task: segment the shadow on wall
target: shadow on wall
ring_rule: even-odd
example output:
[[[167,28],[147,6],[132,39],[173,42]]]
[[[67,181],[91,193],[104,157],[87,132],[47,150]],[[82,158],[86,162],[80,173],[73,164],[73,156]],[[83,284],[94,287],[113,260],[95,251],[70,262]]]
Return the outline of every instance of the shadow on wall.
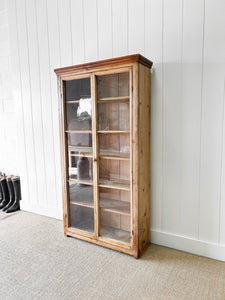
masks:
[[[217,235],[218,226],[220,195],[221,185],[225,187],[223,178],[224,168],[222,164],[224,160],[223,142],[224,94],[225,62],[209,62],[206,57],[203,66],[201,62],[165,63],[155,63],[152,70],[151,87],[151,173],[152,229],[164,230],[173,233],[185,235],[189,237],[198,238],[199,228],[208,220],[206,228],[211,227],[211,233],[202,232],[206,238],[210,239]]]

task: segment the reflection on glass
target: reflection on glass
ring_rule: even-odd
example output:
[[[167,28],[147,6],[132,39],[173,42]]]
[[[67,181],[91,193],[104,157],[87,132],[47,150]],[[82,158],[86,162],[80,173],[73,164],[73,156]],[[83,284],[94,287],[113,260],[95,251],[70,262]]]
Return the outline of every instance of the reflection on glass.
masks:
[[[78,100],[84,95],[89,98],[91,97],[90,78],[81,78],[83,79],[78,79],[66,81],[64,81],[65,95],[66,102],[67,101],[71,101]]]
[[[92,147],[92,136],[91,134],[83,133],[68,133],[67,136],[68,146],[68,150],[69,178],[72,179],[79,180],[84,182],[91,183],[93,180],[93,170]]]
[[[77,183],[69,182],[69,196],[71,206],[72,204],[73,203],[78,204],[89,207],[93,207],[93,186],[83,185]]]
[[[78,229],[92,233],[94,232],[94,212],[93,208],[82,206],[74,204],[71,204],[70,207],[70,226]]]
[[[129,96],[129,73],[127,72],[125,73],[120,73],[107,75],[99,76],[97,77],[98,91],[98,99],[112,97],[120,97]]]
[[[125,157],[129,157],[130,153],[130,135],[127,133],[119,134],[109,133],[111,134],[103,133],[102,134],[98,134],[99,145],[99,149],[100,155],[116,156]]]
[[[91,97],[90,82],[90,78],[82,78],[84,79],[79,79],[64,81],[65,93],[66,104],[67,130],[91,130],[91,118],[92,120],[91,111]]]
[[[92,126],[91,107],[91,98],[81,98],[77,103],[69,102],[66,103],[67,124],[67,130],[91,130]]]
[[[67,133],[67,137],[68,147],[69,147],[71,151],[88,152],[92,153],[92,135],[88,133]]]
[[[80,181],[85,183],[92,183],[93,181],[93,159],[89,157],[85,157],[81,156],[77,157],[78,156],[73,156],[69,158],[71,162],[69,166],[69,178],[71,179]]]
[[[69,189],[70,211],[70,226],[78,229],[90,232],[94,232],[94,223],[93,200],[93,188],[92,186],[84,185],[79,184],[70,182],[69,185]]]
[[[130,126],[129,115],[129,102],[127,103],[104,103],[98,104],[98,129],[101,130],[129,130]]]

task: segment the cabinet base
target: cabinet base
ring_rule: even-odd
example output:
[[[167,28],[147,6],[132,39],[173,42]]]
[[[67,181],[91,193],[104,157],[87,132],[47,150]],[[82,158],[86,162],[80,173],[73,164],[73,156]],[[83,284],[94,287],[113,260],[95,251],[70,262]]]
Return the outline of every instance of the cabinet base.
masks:
[[[95,244],[106,247],[110,249],[112,249],[123,253],[128,254],[135,257],[136,258],[138,258],[138,255],[134,249],[130,248],[125,248],[121,246],[115,245],[109,242],[110,243],[108,243],[104,241],[93,239],[93,238],[81,235],[80,235],[69,230],[66,231],[66,236],[68,236],[76,238]]]

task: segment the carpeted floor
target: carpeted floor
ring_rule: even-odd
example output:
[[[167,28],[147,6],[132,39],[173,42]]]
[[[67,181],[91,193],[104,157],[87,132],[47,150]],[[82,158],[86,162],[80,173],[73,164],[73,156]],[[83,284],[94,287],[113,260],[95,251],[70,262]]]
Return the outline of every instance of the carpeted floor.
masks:
[[[0,210],[0,220],[7,217],[11,216],[17,213],[18,212],[9,213],[5,213],[5,212]]]
[[[225,300],[225,263],[153,245],[150,246],[141,259],[137,260],[132,257],[108,249],[75,239],[64,237],[62,222],[57,220],[25,212],[19,212],[13,216],[0,220],[0,300],[17,299],[50,299],[54,300],[61,299],[166,299],[196,299],[201,300],[208,299]]]

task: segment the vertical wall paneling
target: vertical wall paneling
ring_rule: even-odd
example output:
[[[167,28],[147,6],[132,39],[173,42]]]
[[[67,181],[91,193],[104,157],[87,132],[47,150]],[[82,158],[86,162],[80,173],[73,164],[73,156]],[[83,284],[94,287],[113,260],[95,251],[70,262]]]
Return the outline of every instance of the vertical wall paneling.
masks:
[[[221,185],[220,204],[219,206],[220,210],[220,222],[219,227],[220,225],[219,232],[218,243],[225,244],[225,75],[224,78],[224,87],[223,106],[223,125],[222,144],[221,163]]]
[[[55,165],[53,131],[52,111],[51,92],[51,79],[49,75],[49,69],[50,65],[49,56],[49,48],[47,18],[47,13],[46,0],[40,0],[36,2],[38,33],[38,43],[39,55],[40,77],[40,85],[42,105],[42,113],[44,133],[44,151],[46,175],[47,195],[47,200],[49,207],[54,207],[56,204],[56,182],[55,178],[56,170]]]
[[[11,49],[14,49],[15,51],[14,55],[12,55],[12,81],[14,88],[13,90],[14,94],[14,99],[16,99],[15,104],[15,111],[17,111],[16,122],[17,120],[17,129],[16,133],[19,138],[17,140],[17,148],[18,174],[21,178],[22,194],[23,202],[22,200],[21,205],[22,209],[25,204],[29,202],[29,182],[28,174],[27,155],[27,151],[25,142],[25,124],[24,117],[23,98],[23,94],[21,88],[22,87],[20,63],[18,38],[17,25],[17,17],[16,13],[17,13],[15,0],[8,0],[8,17],[11,21],[10,32],[10,37]]]
[[[198,219],[199,197],[199,171],[200,149],[201,108],[202,66],[203,31],[204,13],[204,0],[197,2],[193,0],[184,0],[183,7],[183,29],[182,62],[182,102],[181,113],[182,117],[181,138],[181,159],[182,163],[180,207],[181,207],[180,216],[180,229],[184,235],[196,238],[198,237]]]
[[[10,51],[9,25],[8,22],[8,13],[7,5],[6,1],[1,1],[0,8],[0,37],[1,35],[0,44],[0,118],[1,122],[0,131],[0,139],[1,143],[0,152],[0,165],[1,171],[7,172],[15,174],[19,171],[17,167],[18,163],[15,154],[17,150],[16,143],[16,121],[14,117],[15,111],[15,102],[13,97],[12,84],[11,62]]]
[[[27,32],[26,15],[25,2],[26,1],[22,0],[18,6],[18,2],[16,2],[17,22],[18,41],[20,62],[20,68],[21,84],[23,107],[24,124],[25,144],[26,150],[27,172],[29,188],[29,197],[28,201],[34,203],[32,204],[37,205],[38,200],[37,195],[38,195],[37,186],[36,161],[34,142],[33,117],[33,111],[32,104],[33,106],[33,101],[31,93],[30,78],[30,67],[29,63],[28,40]]]
[[[84,45],[85,47],[84,38],[84,31],[83,10],[83,0],[79,0],[77,1],[71,1],[71,26],[72,42],[73,62],[74,65],[84,63],[85,59],[85,52]]]
[[[1,143],[0,152],[0,165],[1,171],[7,172],[14,173],[18,171],[17,166],[18,162],[15,155],[16,151],[17,151],[15,134],[16,130],[16,121],[14,117],[15,111],[15,102],[13,98],[11,76],[10,42],[9,35],[8,15],[8,11],[6,1],[2,1],[0,5],[0,34],[1,38],[0,49],[0,118],[1,122],[0,131],[0,139]]]
[[[114,0],[99,0],[97,1],[98,13],[98,34],[99,46],[98,44],[99,52],[99,59],[104,59],[111,58],[112,56],[112,51],[113,47],[112,43],[113,41],[112,22],[112,1]]]
[[[51,93],[52,111],[53,133],[53,138],[55,159],[54,163],[55,167],[55,172],[57,173],[50,175],[55,177],[56,183],[56,187],[57,205],[56,210],[58,211],[55,215],[62,216],[62,207],[61,194],[62,196],[61,179],[60,151],[59,134],[58,106],[57,82],[55,72],[54,74],[54,69],[60,66],[60,50],[59,31],[58,12],[57,7],[55,4],[55,0],[48,0],[47,3],[48,41],[49,43],[49,71],[51,83]]]
[[[224,16],[225,2],[221,0],[212,1],[206,0],[205,5],[205,24],[204,47],[203,85],[202,128],[201,162],[200,177],[200,204],[199,227],[199,239],[217,243],[219,236],[220,207],[221,169],[222,126],[223,124],[223,108],[224,86],[224,74],[225,70],[224,65],[225,41],[225,21]]]
[[[182,1],[178,0],[172,0],[170,1],[164,1],[164,16],[163,65],[163,73],[164,87],[163,85],[164,105],[164,139],[163,143],[164,145],[164,166],[163,175],[164,179],[163,202],[163,227],[162,229],[170,232],[179,233],[180,219],[180,205],[181,191],[180,187],[181,181],[181,173],[182,169],[181,154],[182,110],[181,88],[182,84],[182,67],[181,63],[182,53]]]
[[[220,67],[222,72],[222,68],[224,70],[223,81],[224,85],[223,92],[223,100],[222,98],[223,104],[223,120],[222,141],[221,164],[221,183],[220,181],[221,187],[220,195],[219,212],[220,215],[219,220],[220,220],[219,225],[219,232],[218,243],[225,245],[225,38],[220,38],[225,36],[225,21],[221,14],[224,9],[225,9],[225,5],[224,1],[219,1],[220,12],[219,14],[220,30],[216,32],[216,44],[219,46],[218,51],[216,62]],[[222,84],[222,77],[220,83]]]
[[[59,25],[60,43],[61,66],[67,66],[72,65],[73,59],[72,44],[71,35],[72,37],[71,30],[71,1],[69,0],[57,0],[58,2]]]
[[[168,1],[162,0],[25,0],[7,0],[12,60],[12,77],[2,78],[0,69],[0,116],[5,120],[14,116],[17,120],[17,132],[11,127],[0,127],[0,137],[5,137],[9,141],[17,138],[17,145],[13,145],[12,149],[18,147],[18,173],[21,177],[23,200],[21,204],[22,209],[62,219],[60,148],[59,136],[57,83],[54,68],[136,53],[142,54],[153,61],[151,95],[151,216],[152,242],[203,255],[225,260],[225,109],[225,20],[224,16],[225,6],[224,0],[172,0]],[[0,21],[0,31],[6,42],[0,41],[0,66],[6,69],[7,63],[3,58],[10,51],[7,41],[8,31],[5,16]],[[14,113],[9,91],[3,88],[2,81],[8,81],[5,86],[10,86],[12,81],[15,106]]]
[[[161,218],[162,204],[163,179],[162,174],[163,162],[162,158],[163,140],[163,128],[162,124],[163,112],[163,96],[162,92],[163,88],[162,67],[162,48],[163,44],[162,42],[163,10],[162,1],[154,0],[146,1],[145,6],[145,56],[151,58],[154,63],[153,65],[151,77],[151,199],[155,199],[151,203],[151,227],[160,231],[161,227],[162,216]]]
[[[144,55],[145,41],[144,33],[145,31],[145,22],[144,18],[145,14],[145,1],[143,0],[135,1],[137,0],[131,0],[127,2],[129,3],[128,8],[129,19],[128,26],[129,43],[128,47],[129,51],[129,54],[139,53],[143,53]]]
[[[98,31],[97,24],[98,20],[97,15],[97,8],[96,1],[98,0],[83,0],[84,10],[84,20],[85,40],[85,56],[86,62],[94,61],[98,60],[99,55],[98,42]]]
[[[30,82],[30,91],[32,100],[33,122],[33,136],[32,138],[34,142],[36,159],[38,163],[36,164],[37,178],[37,190],[38,194],[39,204],[43,206],[47,199],[46,191],[46,170],[45,159],[44,134],[43,130],[45,130],[43,127],[43,115],[40,80],[39,61],[38,39],[37,32],[36,12],[35,1],[26,1],[25,3],[26,15],[27,35],[29,60],[29,64],[30,72],[29,76]]]
[[[128,46],[127,42],[128,38],[128,18],[127,5],[127,1],[116,0],[112,0],[112,27],[113,39],[112,43],[113,45],[113,57],[117,57],[127,55],[128,51]]]

